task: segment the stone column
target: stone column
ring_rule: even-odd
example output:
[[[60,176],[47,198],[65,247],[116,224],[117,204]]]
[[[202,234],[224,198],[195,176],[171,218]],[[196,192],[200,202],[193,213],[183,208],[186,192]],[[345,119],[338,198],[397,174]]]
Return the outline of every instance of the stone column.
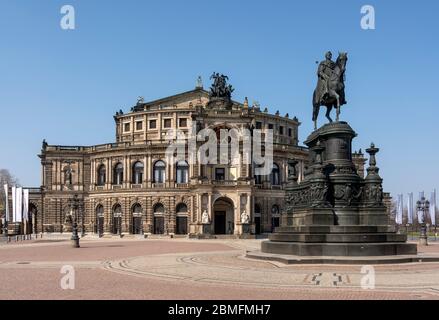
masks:
[[[152,161],[152,157],[149,153],[148,158],[148,162],[146,166],[147,182],[147,187],[150,188],[151,188],[152,178]]]
[[[106,160],[106,178],[107,176],[106,183],[106,189],[111,189],[111,185],[113,180],[112,160],[111,158],[107,159]]]
[[[192,223],[196,222],[196,218],[197,214],[195,208],[196,210],[196,195],[192,195],[194,196],[191,196],[191,206],[189,214],[190,214],[189,218],[191,223]]]
[[[173,163],[169,163],[168,169],[169,167],[168,183],[168,187],[173,188],[174,186],[175,177],[174,179],[175,172],[175,164]]]
[[[127,166],[125,172],[125,177],[126,184],[125,188],[131,188],[131,157],[129,156],[127,156]]]
[[[121,233],[124,234],[128,234],[130,233],[129,226],[130,206],[129,203],[129,198],[124,198],[123,201],[122,209],[121,226]]]
[[[242,233],[241,220],[240,221],[241,209],[241,193],[238,193],[236,197],[233,202],[234,202],[233,210],[234,214],[234,232],[232,232],[236,235],[238,235]]]
[[[142,209],[142,228],[143,234],[147,233],[149,232],[147,220],[147,211],[148,203],[147,198],[143,198],[141,201]]]
[[[169,215],[168,224],[169,222],[168,229],[168,233],[173,234],[177,233],[176,232],[176,214],[175,201],[175,197],[170,197],[169,200]]]
[[[108,234],[112,231],[110,229],[112,221],[111,223],[111,220],[112,216],[111,211],[112,210],[111,205],[111,200],[107,198],[103,201],[104,209],[104,233]]]
[[[202,205],[202,195],[200,194],[198,194],[196,195],[197,199],[196,215],[196,221],[194,222],[201,223]]]
[[[123,176],[122,187],[124,188],[128,188],[129,180],[128,178],[129,174],[129,157],[127,156],[124,157],[123,172]]]
[[[252,207],[252,197],[250,193],[247,194],[247,198],[246,211],[247,213],[250,217],[250,222],[253,222],[254,218],[253,220],[253,214],[251,209]]]
[[[148,176],[148,174],[147,176],[149,170],[148,169],[148,160],[147,156],[144,156],[143,163],[144,167],[143,178],[142,184],[142,188],[147,188]]]
[[[213,218],[212,210],[213,212],[212,203],[212,193],[208,193],[208,212],[210,220],[211,222]]]
[[[145,233],[147,233],[151,234],[152,233],[153,223],[152,203],[152,201],[151,197],[147,197],[146,200],[146,220],[147,228],[145,229]]]
[[[131,141],[134,141],[134,137],[135,127],[134,117],[131,117],[130,121],[131,135]]]
[[[146,141],[147,141],[147,133],[148,125],[147,120],[147,116],[145,113],[144,117],[143,132],[143,140]],[[146,160],[144,163],[146,167]]]
[[[90,185],[90,190],[94,190],[94,186],[96,182],[96,165],[95,160],[92,160],[91,162],[90,175],[91,173],[90,181],[91,187]]]

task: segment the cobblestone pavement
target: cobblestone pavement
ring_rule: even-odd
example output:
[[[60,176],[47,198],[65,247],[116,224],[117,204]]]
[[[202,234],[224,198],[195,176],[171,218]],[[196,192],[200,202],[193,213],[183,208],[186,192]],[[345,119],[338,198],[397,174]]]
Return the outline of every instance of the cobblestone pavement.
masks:
[[[195,240],[181,239],[137,240],[102,239],[98,240],[82,240],[80,249],[73,249],[68,241],[36,241],[0,246],[0,299],[262,299],[422,299],[439,299],[439,263],[418,263],[395,265],[375,265],[375,289],[370,290],[360,289],[365,275],[362,271],[362,266],[332,265],[291,265],[245,258],[245,252],[259,249],[261,240]],[[63,290],[60,283],[63,276],[60,269],[66,265],[74,266],[75,273],[75,290]],[[418,249],[425,254],[439,253],[439,243]]]

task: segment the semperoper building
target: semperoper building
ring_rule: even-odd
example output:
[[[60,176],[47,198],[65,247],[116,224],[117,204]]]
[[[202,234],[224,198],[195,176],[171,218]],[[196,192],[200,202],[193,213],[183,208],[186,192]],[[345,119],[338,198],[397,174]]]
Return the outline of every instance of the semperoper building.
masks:
[[[199,82],[194,90],[149,102],[139,99],[136,105],[127,113],[120,111],[114,115],[116,142],[90,146],[73,146],[51,145],[44,140],[40,156],[42,177],[41,188],[31,189],[30,208],[32,215],[30,230],[35,233],[47,233],[70,232],[72,227],[72,198],[76,196],[80,203],[77,218],[80,232],[102,236],[119,235],[175,235],[204,236],[230,235],[242,237],[272,232],[279,225],[284,203],[284,189],[288,181],[288,162],[293,159],[297,161],[296,169],[297,179],[302,180],[307,165],[308,149],[299,146],[298,130],[300,123],[296,117],[282,116],[277,112],[271,115],[266,108],[262,111],[257,104],[250,106],[247,99],[242,103],[228,99],[214,97]],[[216,131],[222,129],[259,129],[263,131],[273,130],[273,166],[270,174],[263,176],[254,175],[255,166],[241,162],[237,164],[190,164],[186,161],[168,162],[165,156],[166,149],[173,142],[167,134],[170,129],[178,129],[190,136],[193,132],[192,127],[198,131],[205,128],[210,128]],[[245,211],[250,215],[249,228],[241,228],[241,214]],[[359,171],[363,171],[364,157],[360,154],[353,154]],[[203,223],[202,216],[207,211],[210,223],[207,229]]]

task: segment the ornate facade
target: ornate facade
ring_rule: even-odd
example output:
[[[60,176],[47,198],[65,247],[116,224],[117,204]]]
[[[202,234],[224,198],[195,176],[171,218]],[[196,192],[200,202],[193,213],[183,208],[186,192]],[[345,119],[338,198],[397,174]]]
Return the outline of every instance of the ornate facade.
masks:
[[[215,96],[213,88],[210,93],[198,85],[194,90],[151,102],[144,102],[141,97],[129,113],[117,112],[115,116],[116,142],[91,146],[68,146],[50,145],[44,141],[40,155],[42,168],[42,189],[32,189],[30,209],[33,215],[33,232],[66,232],[71,230],[72,217],[71,200],[76,194],[80,200],[79,210],[75,212],[80,230],[101,235],[122,234],[143,234],[188,235],[192,236],[229,234],[239,236],[272,232],[274,227],[279,226],[281,214],[285,208],[285,188],[288,183],[288,161],[294,158],[297,177],[299,181],[303,178],[308,159],[308,149],[298,146],[298,128],[300,124],[298,119],[262,111],[257,105],[249,106],[247,99],[242,104],[228,98]],[[165,153],[168,147],[177,137],[168,135],[170,129],[178,129],[190,137],[193,133],[192,128],[196,128],[196,132],[204,128],[219,129],[256,129],[264,131],[273,130],[273,168],[270,174],[261,177],[254,174],[255,166],[244,163],[242,153],[238,164],[195,164],[184,161],[168,162]],[[241,217],[245,213],[250,217],[245,229]],[[358,164],[364,163],[364,158],[358,157]],[[203,214],[209,221],[203,224]]]

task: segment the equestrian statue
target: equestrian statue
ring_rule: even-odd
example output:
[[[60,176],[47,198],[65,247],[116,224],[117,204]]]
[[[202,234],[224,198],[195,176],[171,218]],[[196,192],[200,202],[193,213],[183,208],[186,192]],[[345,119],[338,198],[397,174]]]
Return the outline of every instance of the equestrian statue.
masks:
[[[344,85],[347,60],[347,53],[343,52],[340,53],[336,61],[332,61],[332,52],[327,52],[325,56],[326,60],[320,62],[317,73],[318,79],[317,87],[314,92],[313,97],[313,114],[314,128],[317,129],[317,121],[321,105],[327,107],[326,117],[332,123],[333,121],[330,114],[334,107],[336,110],[336,121],[339,121],[340,110],[341,106],[346,104]]]

